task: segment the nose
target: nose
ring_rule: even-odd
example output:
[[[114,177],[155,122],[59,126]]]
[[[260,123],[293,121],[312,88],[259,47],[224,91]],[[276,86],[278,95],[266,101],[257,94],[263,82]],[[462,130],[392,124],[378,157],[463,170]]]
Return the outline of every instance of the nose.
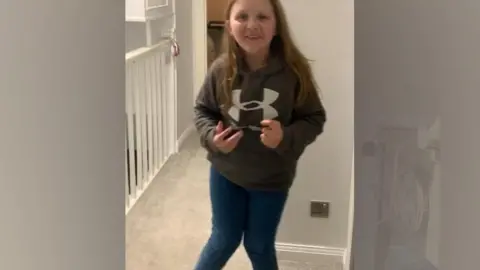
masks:
[[[257,18],[253,17],[250,17],[248,20],[247,24],[247,28],[253,30],[257,29],[259,28],[259,24]]]

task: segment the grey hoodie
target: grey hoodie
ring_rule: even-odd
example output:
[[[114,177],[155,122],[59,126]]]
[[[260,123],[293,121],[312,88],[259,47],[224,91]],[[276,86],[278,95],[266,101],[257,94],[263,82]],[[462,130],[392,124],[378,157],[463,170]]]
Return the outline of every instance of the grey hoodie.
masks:
[[[297,162],[307,146],[315,141],[318,135],[322,134],[326,118],[326,113],[318,95],[310,95],[302,106],[295,106],[296,92],[298,88],[298,79],[294,72],[279,58],[272,57],[264,68],[250,72],[245,64],[239,64],[237,78],[234,84],[232,96],[233,104],[227,113],[223,111],[223,105],[218,103],[217,99],[223,79],[227,58],[223,55],[213,62],[197,97],[194,110],[195,114],[194,120],[196,128],[200,135],[201,145],[208,151],[207,158],[215,169],[232,182],[242,187],[250,189],[276,191],[288,191],[292,184],[296,174]],[[243,127],[243,136],[233,151],[227,154],[218,151],[213,144],[213,137],[215,133],[215,128],[219,121],[223,121],[225,127],[233,124]],[[283,126],[283,140],[275,150],[264,146],[260,139],[261,131],[259,132],[260,122],[265,119],[278,120]]]

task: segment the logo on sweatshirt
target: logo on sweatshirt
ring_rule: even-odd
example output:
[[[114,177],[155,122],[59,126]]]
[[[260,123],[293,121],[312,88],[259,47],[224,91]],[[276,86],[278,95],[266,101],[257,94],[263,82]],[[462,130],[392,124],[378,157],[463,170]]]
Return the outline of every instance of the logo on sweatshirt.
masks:
[[[264,87],[263,92],[264,99],[261,101],[254,100],[246,102],[241,102],[240,98],[242,91],[241,89],[237,89],[232,91],[232,100],[233,106],[229,109],[228,113],[236,122],[240,121],[240,111],[247,111],[262,110],[263,114],[263,119],[273,119],[278,116],[278,111],[271,105],[276,101],[280,93]]]

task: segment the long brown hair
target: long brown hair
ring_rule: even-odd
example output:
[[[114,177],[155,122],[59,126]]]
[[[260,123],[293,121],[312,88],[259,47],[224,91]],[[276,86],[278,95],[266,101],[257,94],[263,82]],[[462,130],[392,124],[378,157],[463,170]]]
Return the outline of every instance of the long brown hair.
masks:
[[[279,55],[283,58],[296,75],[299,81],[299,87],[296,102],[297,105],[301,105],[311,93],[316,94],[317,88],[309,61],[299,49],[292,39],[285,12],[280,0],[269,0],[273,8],[276,21],[276,35],[273,39],[270,46],[270,52],[274,54]],[[223,38],[223,49],[227,59],[227,64],[223,78],[221,95],[219,95],[219,101],[227,106],[231,106],[232,90],[237,74],[237,57],[241,52],[237,43],[225,28]],[[229,20],[232,8],[237,0],[229,0],[225,13],[225,21]]]

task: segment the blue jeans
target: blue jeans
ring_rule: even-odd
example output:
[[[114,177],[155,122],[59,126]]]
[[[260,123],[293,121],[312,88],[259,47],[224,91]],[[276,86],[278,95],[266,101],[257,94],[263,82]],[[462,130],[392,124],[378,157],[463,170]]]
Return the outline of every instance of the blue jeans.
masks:
[[[254,270],[278,270],[278,266],[275,245],[276,232],[280,221],[287,198],[287,192],[273,192],[248,190],[233,183],[218,173],[215,169],[211,168],[210,175],[210,195],[212,206],[212,233],[201,253],[195,270],[221,270],[239,246],[243,237],[243,243]]]

